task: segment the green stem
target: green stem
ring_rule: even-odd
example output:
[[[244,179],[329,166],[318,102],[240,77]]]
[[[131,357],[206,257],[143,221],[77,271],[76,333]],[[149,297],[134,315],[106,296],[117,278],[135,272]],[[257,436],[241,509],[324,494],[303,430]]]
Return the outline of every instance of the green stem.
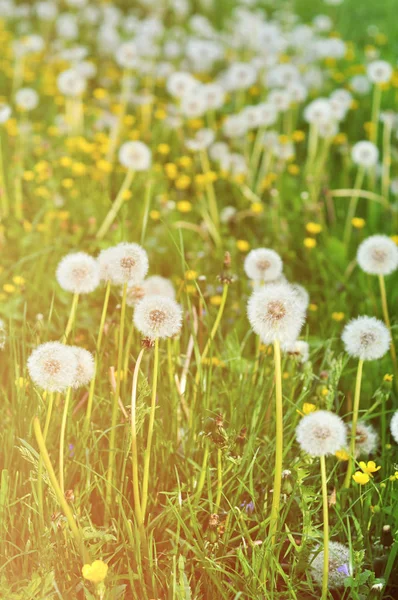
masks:
[[[142,512],[140,495],[139,482],[138,462],[137,439],[136,416],[137,386],[138,388],[138,379],[141,361],[144,353],[144,348],[140,352],[135,365],[133,377],[131,408],[131,433],[132,441],[131,445],[132,453],[132,471],[133,485],[134,507],[137,522],[141,527],[143,523]]]
[[[96,235],[96,238],[99,240],[103,239],[106,234],[111,226],[117,215],[124,201],[124,193],[130,186],[133,180],[135,174],[135,170],[129,169],[126,174],[125,178],[119,191],[114,201],[103,222]]]
[[[379,115],[380,111],[381,103],[382,90],[381,86],[376,84],[374,88],[372,104],[372,109],[371,126],[369,140],[375,144],[377,144]]]
[[[353,411],[352,424],[350,444],[350,454],[347,467],[347,471],[344,484],[344,488],[349,488],[351,484],[351,480],[353,465],[355,458],[356,436],[357,425],[359,412],[360,398],[361,386],[363,367],[363,360],[359,360],[357,372],[355,390]]]
[[[352,229],[352,220],[355,216],[358,202],[358,196],[355,195],[351,197],[347,213],[343,240],[348,252],[348,248],[350,241]],[[354,185],[354,190],[361,190],[363,183],[365,171],[363,167],[359,167],[357,173]]]
[[[209,212],[211,216],[214,225],[218,232],[219,226],[219,217],[218,210],[217,201],[212,181],[206,181],[206,188],[209,206]],[[206,150],[200,151],[200,156],[202,165],[202,169],[205,176],[207,176],[210,171],[210,166]]]
[[[218,448],[217,453],[217,492],[215,505],[216,511],[220,509],[221,500],[223,483],[222,462],[222,450]]]
[[[145,190],[144,207],[144,211],[143,222],[141,231],[141,235],[140,244],[143,245],[144,243],[146,232],[148,221],[149,211],[151,203],[151,197],[153,182],[151,178],[146,184]]]
[[[38,469],[38,501],[40,517],[43,525],[44,523],[44,517],[43,494],[42,482],[43,460],[41,454],[39,458]],[[46,440],[50,423],[54,401],[54,392],[51,392],[49,396],[49,400],[46,417],[44,430],[43,435],[44,443]]]
[[[206,477],[207,465],[209,454],[209,443],[206,443],[203,457],[201,470],[198,485],[196,492],[196,499],[199,500],[203,489]]]
[[[323,511],[323,550],[324,554],[322,588],[322,596],[321,600],[327,600],[328,592],[329,562],[329,525],[328,502],[327,486],[326,465],[325,456],[321,456],[320,460],[322,487]]]
[[[159,341],[158,338],[155,340],[154,353],[153,379],[150,415],[147,440],[147,444],[144,456],[144,467],[142,491],[142,520],[145,521],[146,510],[148,498],[149,474],[151,452],[156,406],[157,383],[158,377],[159,355]]]
[[[9,213],[9,199],[7,191],[6,177],[5,176],[3,158],[2,139],[1,132],[0,135],[0,184],[1,188],[0,192],[1,196],[2,218],[8,217]]]
[[[75,320],[76,314],[79,298],[79,293],[74,293],[70,313],[68,321],[62,341],[63,344],[66,344],[69,336],[72,330]]]
[[[90,557],[88,552],[85,547],[83,537],[76,522],[73,514],[63,494],[57,479],[49,457],[45,442],[38,417],[34,417],[33,426],[35,435],[41,456],[46,467],[50,481],[59,504],[66,518],[80,552],[83,562],[86,563],[90,562]]]
[[[389,315],[387,298],[386,291],[384,276],[379,274],[379,282],[381,297],[383,316],[386,325],[389,330],[391,338],[390,347],[390,351],[393,363],[395,373],[394,374],[396,377],[398,368],[397,359],[394,341],[392,333],[391,325]]]
[[[391,125],[388,121],[384,124],[383,135],[383,157],[382,180],[382,195],[386,203],[388,203],[389,199],[390,176],[391,156]]]
[[[275,543],[278,527],[278,521],[280,506],[280,502],[282,475],[283,445],[283,409],[282,388],[281,355],[280,344],[278,340],[274,340],[275,383],[276,403],[275,420],[276,418],[276,443],[275,466],[274,476],[273,495],[270,522],[270,533],[273,546]]]
[[[120,394],[121,382],[121,376],[124,340],[124,328],[126,308],[127,287],[128,283],[124,283],[123,288],[120,321],[118,345],[117,373],[116,388],[113,400],[110,435],[109,450],[109,458],[107,478],[105,503],[106,507],[106,513],[109,514],[112,498],[112,494],[113,476],[115,464],[116,438],[116,429],[118,410],[118,403]]]
[[[59,471],[60,487],[63,494],[65,493],[64,484],[64,447],[66,427],[69,406],[71,395],[71,388],[68,388],[65,398],[64,407],[61,425],[60,438],[59,461]]]

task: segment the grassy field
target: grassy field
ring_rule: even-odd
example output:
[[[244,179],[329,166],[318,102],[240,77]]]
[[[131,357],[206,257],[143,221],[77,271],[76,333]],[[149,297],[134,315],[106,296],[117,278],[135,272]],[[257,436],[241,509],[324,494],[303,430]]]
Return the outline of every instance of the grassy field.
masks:
[[[235,11],[248,3],[226,0],[218,2],[180,2],[124,2],[116,13],[110,3],[58,2],[58,14],[42,3],[0,5],[0,101],[0,600],[261,600],[395,600],[398,596],[398,427],[389,425],[398,408],[396,345],[397,333],[398,156],[397,145],[398,43],[395,0],[362,3],[346,0],[338,7],[308,0],[254,5],[251,18]],[[341,339],[347,325],[361,315],[377,318],[381,338],[364,335],[374,354],[370,361]],[[356,254],[362,241],[383,234],[380,263],[390,251],[392,266],[387,276],[367,273]],[[193,107],[209,82],[220,82],[222,100],[216,108]],[[282,321],[292,315],[285,334],[262,316],[248,319],[248,299]],[[191,72],[191,104],[171,86],[171,72]],[[380,58],[392,66],[385,82],[371,83],[367,66]],[[251,123],[248,108],[263,103],[276,115],[272,123]],[[360,141],[370,141],[376,159],[362,167],[352,149]],[[274,85],[284,65],[294,65],[299,101],[286,82]],[[326,99],[327,121],[310,122],[309,109],[320,98]],[[291,95],[285,109],[270,109],[277,90]],[[265,14],[277,30],[256,39]],[[293,43],[293,28],[307,23],[305,41]],[[243,62],[243,77],[255,77],[245,86],[230,70]],[[270,253],[257,264],[251,250],[270,248],[282,259]],[[154,292],[147,278],[157,275],[170,280]],[[87,253],[70,266],[60,260],[76,252]],[[249,274],[273,266],[279,273],[273,277]],[[360,74],[369,87],[362,94],[352,79]],[[42,358],[36,352],[45,342],[57,342]],[[341,54],[331,43],[336,38],[346,42]],[[70,345],[91,352],[84,361]],[[134,39],[133,59],[123,43]],[[307,418],[322,420],[320,433]],[[360,428],[378,441],[360,439]],[[351,92],[348,97],[332,95],[341,89]],[[312,453],[311,435],[320,438]],[[306,426],[303,442],[296,427]],[[208,19],[191,19],[195,11]]]

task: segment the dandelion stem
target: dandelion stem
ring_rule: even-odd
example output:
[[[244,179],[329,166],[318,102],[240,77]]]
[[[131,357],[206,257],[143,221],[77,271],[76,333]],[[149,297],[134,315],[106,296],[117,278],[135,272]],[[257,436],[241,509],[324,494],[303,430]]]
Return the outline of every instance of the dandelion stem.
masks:
[[[216,500],[215,504],[216,510],[219,510],[221,501],[223,482],[222,461],[222,450],[219,448],[217,451],[217,491]]]
[[[391,124],[388,119],[387,119],[384,125],[383,134],[383,156],[382,179],[382,195],[385,202],[388,203],[389,197],[390,178],[391,156],[391,135],[392,129]]]
[[[38,469],[38,501],[40,516],[42,523],[44,523],[44,518],[43,495],[42,481],[43,459],[41,454],[39,458]],[[54,393],[50,392],[45,423],[43,434],[43,439],[45,443],[47,436],[52,414],[52,412],[54,401]]]
[[[7,191],[7,186],[5,174],[4,169],[3,155],[2,142],[2,137],[0,133],[0,184],[1,190],[0,188],[1,201],[2,215],[1,215],[3,219],[9,216],[9,199]]]
[[[324,554],[322,588],[322,600],[326,600],[328,595],[329,560],[329,525],[328,502],[327,486],[326,465],[325,456],[321,456],[320,459],[321,476],[322,486],[323,510],[323,550]]]
[[[69,317],[65,331],[62,341],[62,343],[66,344],[69,336],[71,332],[74,325],[76,314],[79,298],[79,293],[74,293]]]
[[[350,200],[346,220],[343,240],[347,250],[349,245],[351,236],[352,228],[352,220],[355,216],[359,197],[358,195],[353,195]],[[354,185],[354,190],[361,190],[363,183],[365,171],[363,167],[360,167],[357,172],[357,173]]]
[[[109,448],[109,458],[106,491],[106,512],[109,514],[110,507],[112,499],[112,495],[113,475],[115,463],[115,455],[116,429],[118,410],[118,405],[121,385],[123,349],[124,341],[124,328],[126,308],[127,286],[125,282],[123,286],[120,322],[118,345],[117,373],[116,384],[116,388],[113,399]]]
[[[158,338],[155,340],[154,353],[153,376],[151,403],[151,406],[147,440],[147,444],[144,456],[144,467],[142,491],[142,520],[144,523],[145,519],[148,497],[149,475],[150,462],[152,443],[156,406],[157,383],[158,377],[159,355],[159,342]]]
[[[219,226],[219,217],[218,210],[217,201],[214,189],[213,182],[210,178],[211,171],[209,162],[206,150],[200,151],[200,156],[202,167],[203,172],[206,178],[206,190],[208,199],[209,207],[209,211],[214,225],[218,232]]]
[[[196,497],[198,501],[200,497],[203,489],[206,477],[206,473],[207,463],[209,455],[209,445],[210,444],[206,443],[203,457],[201,470],[198,484],[196,492]]]
[[[62,492],[49,457],[45,442],[38,417],[35,417],[33,423],[34,432],[41,456],[46,467],[50,481],[59,504],[67,520],[71,530],[80,552],[83,562],[86,563],[90,562],[90,555],[85,547],[83,537],[78,526],[75,521],[73,514]]]
[[[374,87],[372,105],[372,110],[370,134],[369,138],[372,143],[377,144],[378,132],[378,125],[381,102],[382,90],[381,86],[376,84]]]
[[[59,473],[60,487],[63,494],[65,493],[64,484],[64,447],[66,427],[69,406],[71,395],[71,388],[68,388],[65,398],[64,407],[61,425],[60,438],[59,461]]]
[[[137,442],[136,415],[136,406],[137,396],[138,378],[141,361],[144,353],[144,349],[142,349],[138,356],[134,370],[132,388],[131,413],[131,432],[132,440],[131,444],[132,454],[132,473],[133,485],[134,505],[134,509],[137,521],[140,527],[143,523],[140,494],[139,483],[138,461]]]
[[[119,191],[114,201],[103,222],[96,235],[96,238],[100,240],[104,238],[116,217],[124,201],[124,193],[130,186],[133,180],[135,173],[134,169],[129,169],[126,174],[125,178]]]
[[[397,359],[394,341],[392,333],[391,325],[389,315],[387,297],[386,293],[385,280],[383,275],[379,275],[379,282],[381,297],[383,316],[386,325],[389,330],[391,338],[390,345],[390,351],[393,363],[395,373],[397,373],[398,367],[397,363]]]
[[[270,533],[273,546],[275,543],[276,536],[278,525],[278,519],[280,507],[281,484],[282,476],[283,444],[283,410],[282,387],[281,360],[281,353],[279,340],[274,340],[275,383],[276,401],[276,410],[275,414],[276,422],[276,443],[275,466],[274,476],[273,495],[270,522]]]
[[[359,360],[357,372],[355,389],[353,410],[352,423],[350,446],[350,454],[347,467],[347,471],[344,484],[344,488],[349,488],[351,484],[351,478],[353,467],[353,463],[355,459],[356,435],[360,401],[361,383],[362,379],[363,365],[363,360]]]

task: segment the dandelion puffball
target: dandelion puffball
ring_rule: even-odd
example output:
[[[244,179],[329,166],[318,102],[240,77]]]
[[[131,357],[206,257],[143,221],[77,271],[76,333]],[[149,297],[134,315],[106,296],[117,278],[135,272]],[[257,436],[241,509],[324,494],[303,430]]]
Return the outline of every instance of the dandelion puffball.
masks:
[[[391,433],[395,441],[398,443],[398,411],[396,411],[393,416],[391,420],[390,427]]]
[[[52,392],[61,392],[74,385],[77,373],[78,363],[74,349],[59,342],[47,342],[37,347],[30,356],[27,363],[28,370],[31,378],[36,385],[45,390]]]
[[[33,88],[22,88],[17,91],[15,97],[15,101],[17,106],[20,110],[29,111],[34,109],[38,106],[39,98],[38,94]]]
[[[329,541],[329,564],[328,585],[330,589],[333,589],[343,587],[345,578],[350,575],[350,552],[348,547],[338,542]],[[319,548],[310,564],[311,575],[320,587],[323,580],[323,573],[324,551],[318,552]]]
[[[367,75],[370,81],[375,84],[379,84],[388,83],[391,78],[393,73],[393,69],[391,65],[387,62],[382,60],[377,60],[370,63],[367,68]]]
[[[384,235],[373,235],[364,240],[360,245],[357,252],[357,260],[360,267],[364,272],[375,275],[388,275],[394,272],[398,267],[398,247],[392,239]]]
[[[5,346],[7,337],[6,329],[4,321],[1,318],[0,320],[0,350],[3,350]]]
[[[97,261],[89,255],[83,252],[79,252],[69,254],[62,259],[58,265],[56,272],[56,277],[59,284],[66,291],[78,294],[85,294],[93,292],[98,286],[100,282],[100,273]]]
[[[121,164],[126,168],[135,171],[144,171],[149,169],[151,165],[151,152],[148,146],[142,142],[138,141],[131,141],[125,143],[120,147],[118,156]]]
[[[309,345],[306,341],[297,340],[290,344],[285,347],[285,352],[291,356],[297,358],[300,363],[304,363],[308,361],[309,357]]]
[[[378,444],[378,435],[372,425],[359,421],[356,427],[355,455],[357,457],[364,455],[368,455],[373,453],[376,451]],[[347,427],[347,431],[351,433],[352,427],[350,423]]]
[[[102,251],[98,257],[98,261],[100,272],[100,278],[105,281],[109,281],[116,285],[123,285],[124,283],[135,284],[140,284],[147,274],[149,266],[147,253],[141,246],[135,243],[127,243],[123,242],[115,246],[109,248]]]
[[[259,248],[249,252],[245,259],[244,268],[247,276],[251,279],[257,281],[269,282],[277,279],[282,275],[283,265],[282,260],[277,252],[271,249],[263,248]]]
[[[57,85],[60,92],[64,95],[70,97],[77,97],[81,96],[84,92],[86,88],[86,78],[75,68],[64,70],[58,77],[57,80]]]
[[[94,375],[95,367],[94,359],[92,354],[85,349],[75,346],[71,347],[74,352],[75,356],[77,360],[77,366],[75,379],[73,385],[74,388],[78,388],[87,385],[92,379]]]
[[[168,297],[156,296],[147,296],[141,301],[137,305],[134,312],[134,323],[137,329],[146,337],[152,340],[159,338],[166,338],[171,337],[179,333],[182,323],[182,310],[179,304],[174,300]]]
[[[324,456],[329,454],[333,454],[346,446],[347,441],[346,430],[346,426],[339,416],[329,411],[321,410],[307,415],[302,418],[296,429],[296,435],[297,441],[302,449],[311,456]]]
[[[249,320],[253,329],[260,337],[263,343],[268,344],[278,340],[284,346],[295,341],[299,334],[305,318],[305,312],[300,304],[294,291],[288,283],[272,283],[253,293],[249,300],[247,312]]]
[[[374,167],[377,163],[379,155],[379,151],[376,145],[371,142],[367,141],[359,141],[352,147],[351,156],[354,163],[359,166],[367,169]]]
[[[373,317],[362,316],[352,320],[345,326],[342,334],[342,338],[346,351],[350,356],[364,360],[375,360],[381,358],[388,351],[391,338],[388,330],[383,322]]]

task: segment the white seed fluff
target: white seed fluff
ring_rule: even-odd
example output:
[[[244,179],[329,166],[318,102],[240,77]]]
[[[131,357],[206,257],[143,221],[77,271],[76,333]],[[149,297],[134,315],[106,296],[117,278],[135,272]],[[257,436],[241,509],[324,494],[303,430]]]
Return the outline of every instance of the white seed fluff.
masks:
[[[398,443],[398,411],[396,411],[393,416],[390,423],[390,427],[391,433],[395,441]]]
[[[150,168],[151,164],[151,152],[148,146],[142,142],[138,141],[125,142],[120,148],[119,153],[119,160],[122,165],[128,169],[131,169],[135,171],[144,171]]]
[[[265,248],[259,248],[249,252],[245,259],[244,268],[247,276],[251,279],[257,281],[270,282],[276,280],[282,275],[283,263],[279,255],[274,250]]]
[[[5,346],[7,337],[6,327],[4,322],[1,318],[0,320],[0,350],[3,350]]]
[[[371,142],[367,141],[358,141],[353,147],[351,153],[352,159],[355,164],[364,168],[370,168],[375,166],[378,160],[379,152],[377,146]]]
[[[176,295],[174,287],[170,280],[161,276],[155,275],[151,276],[144,280],[143,287],[145,291],[145,295],[154,295],[166,297],[174,299]]]
[[[100,282],[100,275],[97,261],[89,255],[83,252],[77,252],[65,256],[58,265],[56,272],[56,277],[59,284],[66,291],[79,294],[85,294],[93,292],[98,286]]]
[[[78,363],[75,352],[72,347],[64,345],[59,342],[47,342],[37,347],[30,356],[27,363],[28,370],[31,378],[36,385],[45,390],[53,392],[61,392],[69,387],[73,386],[76,378]]]
[[[295,341],[299,334],[305,318],[305,312],[299,302],[296,294],[289,284],[285,283],[270,284],[253,293],[249,300],[248,305],[247,312],[250,323],[253,329],[260,337],[263,343],[268,344],[278,340],[284,346]]]
[[[75,380],[72,387],[77,388],[87,385],[92,379],[94,375],[95,367],[94,358],[92,354],[88,350],[75,346],[72,347],[75,354],[77,361],[77,367]]]
[[[298,299],[298,300],[302,306],[304,311],[307,311],[308,306],[310,301],[310,297],[308,292],[307,291],[302,285],[295,283],[291,284],[291,286],[296,294]]]
[[[137,329],[146,337],[152,339],[171,337],[179,333],[182,323],[182,310],[180,305],[171,298],[160,296],[146,296],[143,300],[138,303],[134,312],[134,323]]]
[[[356,431],[355,456],[358,457],[362,455],[368,455],[372,454],[377,450],[378,442],[378,435],[372,425],[359,421],[357,424]],[[351,432],[352,428],[352,424],[347,424],[347,435]]]
[[[136,284],[140,284],[147,274],[149,266],[147,253],[141,246],[135,243],[121,243],[116,246],[111,247],[102,251],[98,258],[101,280],[110,281],[116,285],[122,285],[125,283]]]
[[[359,247],[357,253],[357,260],[360,267],[366,273],[377,275],[388,275],[394,272],[398,267],[398,247],[392,239],[384,235],[375,235],[369,237],[362,242]]]
[[[344,579],[349,576],[351,571],[350,566],[350,552],[348,547],[338,542],[329,542],[329,572],[328,585],[329,589],[335,589],[344,586]],[[323,568],[324,554],[323,549],[320,553],[318,548],[315,553],[310,565],[311,575],[320,587],[323,580]]]
[[[290,344],[285,347],[285,351],[291,356],[297,358],[300,363],[306,363],[309,359],[309,345],[306,341],[297,340]]]
[[[381,358],[389,350],[390,338],[391,340],[389,331],[383,322],[373,317],[362,316],[350,321],[345,327],[342,334],[342,338],[346,351],[350,356],[364,360],[375,360]]]
[[[346,446],[347,439],[346,432],[346,426],[339,416],[329,411],[321,410],[307,415],[302,418],[296,429],[296,439],[302,449],[311,456],[324,456],[329,454],[333,454]]]

